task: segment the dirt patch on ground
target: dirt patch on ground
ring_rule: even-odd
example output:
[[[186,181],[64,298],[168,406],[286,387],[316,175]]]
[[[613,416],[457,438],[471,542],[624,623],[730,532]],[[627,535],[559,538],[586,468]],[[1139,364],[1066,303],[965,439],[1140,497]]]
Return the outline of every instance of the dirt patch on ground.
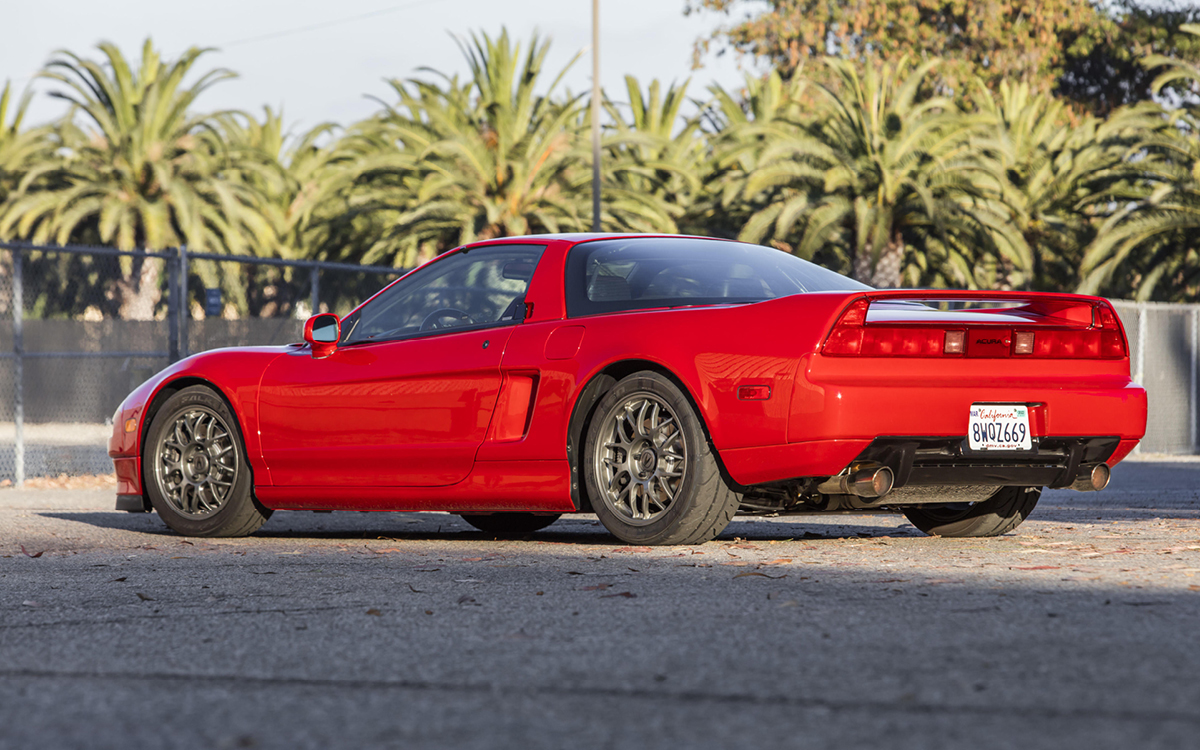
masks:
[[[97,489],[115,489],[117,482],[115,472],[114,474],[80,475],[75,476],[63,474],[53,477],[38,477],[28,478],[24,481],[23,488],[28,489],[53,489],[74,490]],[[13,486],[12,479],[5,479],[0,482],[0,488],[9,488]]]

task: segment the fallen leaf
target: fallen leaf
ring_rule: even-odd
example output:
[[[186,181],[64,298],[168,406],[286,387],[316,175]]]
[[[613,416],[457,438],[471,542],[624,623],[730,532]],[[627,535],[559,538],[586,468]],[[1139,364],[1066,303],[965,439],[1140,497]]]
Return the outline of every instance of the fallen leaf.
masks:
[[[425,614],[430,615],[432,615],[434,611],[430,610],[425,610]]]
[[[631,592],[626,591],[610,595],[605,595],[599,598],[614,598],[618,597],[627,598],[635,598],[638,596]]]
[[[602,583],[596,585],[583,587],[579,590],[588,591],[605,590],[612,587],[612,584],[606,583]]]
[[[1061,566],[1056,566],[1040,565],[1038,566],[1010,566],[1010,569],[1019,570],[1025,570],[1029,571],[1036,570],[1051,570],[1060,569]]]
[[[752,571],[738,574],[733,577],[734,579],[753,576],[771,579],[779,579],[787,576],[786,574],[775,576],[768,575],[757,571]]]
[[[140,592],[136,592],[137,597],[142,601],[155,601],[152,598]]]
[[[127,577],[121,577],[114,579],[109,582],[125,582],[127,579]]]
[[[367,610],[365,614],[373,616],[382,616],[382,612],[379,609],[373,608]]]
[[[36,553],[29,553],[22,544],[20,547],[22,553],[31,558],[39,558],[44,554],[45,550],[39,551]]]
[[[639,553],[650,552],[653,548],[646,546],[629,546],[611,550],[614,553]]]
[[[411,584],[406,584],[410,589],[413,593],[427,593],[424,591],[415,589]]]
[[[790,563],[794,560],[791,558],[780,558],[765,562],[759,564],[764,566],[773,565],[781,565]]]
[[[413,570],[416,572],[435,572],[441,569],[439,568],[417,568]]]
[[[462,595],[457,601],[458,605],[459,604],[477,603],[475,599],[469,595]]]
[[[22,602],[23,606],[33,607],[37,607],[42,606],[37,601],[27,600]]]

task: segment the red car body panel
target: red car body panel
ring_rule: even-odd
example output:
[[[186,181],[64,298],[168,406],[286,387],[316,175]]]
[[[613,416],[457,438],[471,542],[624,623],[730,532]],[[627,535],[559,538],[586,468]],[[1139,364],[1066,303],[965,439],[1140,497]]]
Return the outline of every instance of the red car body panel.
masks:
[[[1129,359],[909,358],[849,357],[822,354],[822,345],[849,305],[862,298],[960,297],[968,293],[847,291],[800,294],[754,303],[630,311],[568,318],[564,287],[566,259],[573,245],[603,236],[578,235],[497,240],[473,245],[534,244],[546,246],[525,294],[526,318],[519,324],[405,340],[353,345],[319,359],[304,345],[207,351],[172,365],[132,392],[116,413],[110,445],[122,495],[142,495],[141,442],[148,428],[148,409],[165,390],[199,382],[210,383],[229,403],[244,437],[257,497],[269,508],[325,510],[575,511],[568,449],[573,413],[590,383],[612,366],[668,372],[693,400],[729,477],[740,486],[838,474],[880,436],[964,436],[971,403],[1029,402],[1033,436],[1119,438],[1108,464],[1121,460],[1145,433],[1146,392],[1129,380]],[[1045,306],[1100,303],[1093,297],[1020,294]],[[1008,299],[1012,294],[969,293],[974,298]]]

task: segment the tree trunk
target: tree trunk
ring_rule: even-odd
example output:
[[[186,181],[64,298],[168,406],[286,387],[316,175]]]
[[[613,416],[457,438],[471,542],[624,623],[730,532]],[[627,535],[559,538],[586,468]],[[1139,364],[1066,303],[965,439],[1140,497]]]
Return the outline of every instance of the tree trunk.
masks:
[[[160,283],[163,261],[157,258],[136,258],[132,271],[129,275],[118,280],[116,285],[120,298],[119,315],[126,320],[153,320],[155,316],[155,308],[162,295]]]
[[[853,275],[856,280],[882,290],[901,287],[905,244],[898,234],[888,242],[878,260],[874,260],[871,245],[867,245],[856,254],[853,264]]]
[[[885,247],[884,251],[876,263],[870,284],[876,288],[885,289],[899,288],[902,283],[903,262],[905,246],[902,239],[897,235],[892,238]]]

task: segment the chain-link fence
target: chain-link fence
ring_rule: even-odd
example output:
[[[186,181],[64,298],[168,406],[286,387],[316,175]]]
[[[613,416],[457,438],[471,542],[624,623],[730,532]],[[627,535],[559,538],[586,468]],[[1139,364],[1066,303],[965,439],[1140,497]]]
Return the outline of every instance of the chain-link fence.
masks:
[[[1117,301],[1114,305],[1124,324],[1129,339],[1133,379],[1148,390],[1148,422],[1146,436],[1136,450],[1141,453],[1190,454],[1200,453],[1200,426],[1198,381],[1200,317],[1200,305],[1125,302]]]
[[[112,413],[126,394],[166,365],[193,352],[228,346],[281,344],[299,340],[302,321],[315,311],[344,313],[402,273],[395,268],[188,253],[184,248],[160,253],[122,252],[109,248],[40,246],[22,243],[0,243],[0,484],[21,483],[25,477],[109,473],[113,469],[105,451]],[[1115,304],[1129,335],[1133,375],[1149,392],[1149,428],[1139,450],[1147,453],[1200,454],[1197,370],[1200,359],[1200,305],[1119,302]]]
[[[219,347],[282,344],[300,340],[302,322],[316,310],[343,314],[401,274],[399,269],[345,264],[189,253],[183,248],[159,253],[118,251],[110,248],[42,246],[22,243],[0,243],[0,484],[21,484],[26,477],[112,473],[106,450],[112,414],[125,395],[169,363],[196,352]]]

